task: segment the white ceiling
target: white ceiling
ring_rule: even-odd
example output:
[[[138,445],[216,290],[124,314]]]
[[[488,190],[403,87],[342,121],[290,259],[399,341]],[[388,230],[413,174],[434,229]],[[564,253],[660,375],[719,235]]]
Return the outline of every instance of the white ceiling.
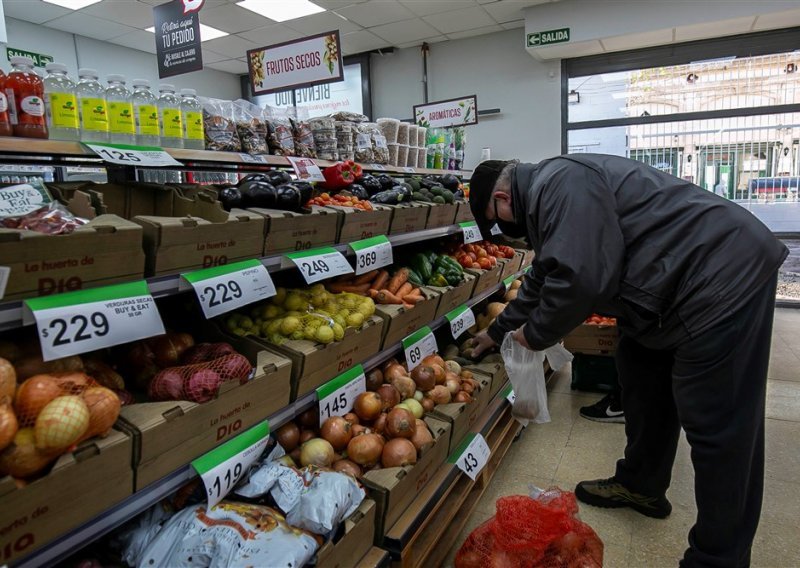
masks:
[[[329,11],[279,23],[235,5],[238,0],[206,0],[199,17],[202,23],[226,32],[231,35],[203,43],[204,66],[231,73],[247,73],[246,50],[335,29],[340,30],[344,55],[391,47],[413,47],[418,45],[485,34],[524,26],[524,8],[559,0],[312,0]],[[38,0],[3,0],[6,16],[152,53],[156,53],[154,34],[142,30],[153,25],[152,7],[167,0],[104,0],[76,11],[70,10]]]

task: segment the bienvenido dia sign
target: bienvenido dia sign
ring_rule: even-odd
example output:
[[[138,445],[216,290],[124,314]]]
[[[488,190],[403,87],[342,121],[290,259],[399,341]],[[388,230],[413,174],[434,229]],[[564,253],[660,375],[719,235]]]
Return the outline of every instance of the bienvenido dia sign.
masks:
[[[426,127],[441,128],[463,126],[477,124],[477,100],[476,95],[471,96],[434,102],[413,106],[413,112],[416,124]]]
[[[338,30],[247,51],[250,82],[253,94],[260,95],[293,88],[309,87],[313,85],[343,81],[343,68],[339,34]]]

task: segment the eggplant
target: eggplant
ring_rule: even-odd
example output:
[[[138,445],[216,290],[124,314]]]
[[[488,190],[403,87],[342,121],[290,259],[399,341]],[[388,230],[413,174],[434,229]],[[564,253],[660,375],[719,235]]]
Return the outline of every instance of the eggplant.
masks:
[[[243,197],[241,191],[235,187],[224,187],[218,191],[218,199],[226,211],[230,211],[231,209],[241,207],[243,203]]]
[[[370,197],[369,194],[364,186],[358,183],[352,183],[347,189],[351,194],[359,199],[364,200],[369,200]]]
[[[395,185],[392,189],[392,191],[396,191],[402,196],[402,200],[408,201],[411,197],[413,192],[413,188],[408,184],[402,183]]]
[[[283,184],[277,188],[277,208],[284,210],[296,212],[300,212],[307,201],[302,201],[302,190],[293,183],[291,184]]]
[[[379,192],[383,190],[382,186],[378,179],[370,174],[364,174],[361,180],[360,179],[360,184],[366,189],[369,195],[374,195]]]
[[[454,192],[454,198],[457,200],[463,200],[465,196],[464,191],[460,189]]]
[[[242,195],[242,205],[245,207],[255,207],[273,209],[277,207],[277,192],[275,187],[271,184],[265,181],[248,181],[238,187]]]
[[[436,178],[428,176],[421,179],[419,183],[422,188],[430,189],[440,185]]]
[[[242,178],[238,182],[237,186],[241,187],[245,183],[253,181],[259,181],[271,183],[268,178],[267,173],[252,173],[246,175]]]
[[[387,174],[381,174],[376,178],[381,185],[382,190],[389,190],[395,186],[396,182],[392,177]]]
[[[406,189],[400,186],[395,186],[393,189],[380,192],[374,195],[370,199],[370,201],[375,203],[392,205],[411,200],[410,199],[410,195],[406,197]]]
[[[455,175],[451,174],[444,174],[439,178],[439,182],[443,187],[452,191],[458,190],[460,183],[458,179]]]
[[[267,181],[276,187],[283,184],[292,182],[292,177],[287,171],[281,170],[271,170],[265,173],[267,177]]]
[[[304,204],[308,202],[312,198],[313,194],[314,188],[312,184],[308,182],[298,180],[298,181],[289,182],[289,183],[300,190],[301,194],[301,202]]]

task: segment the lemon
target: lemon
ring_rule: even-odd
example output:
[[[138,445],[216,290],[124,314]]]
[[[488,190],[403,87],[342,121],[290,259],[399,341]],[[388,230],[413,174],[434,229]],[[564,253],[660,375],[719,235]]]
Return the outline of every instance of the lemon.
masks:
[[[322,292],[313,294],[310,301],[314,307],[321,307],[325,305],[329,301],[330,295],[326,292]]]
[[[338,315],[338,316],[346,321],[347,317],[349,316],[351,311],[346,309],[340,309],[342,310],[338,311],[336,315]]]
[[[337,315],[332,316],[332,318],[336,324],[340,325],[342,328],[346,327],[346,319],[343,317],[337,314]]]
[[[333,330],[334,335],[334,339],[337,341],[341,340],[344,336],[344,327],[338,323],[334,323],[332,328]]]
[[[308,328],[316,329],[318,327],[323,324],[323,320],[320,318],[314,317],[310,317],[305,321],[304,325]]]
[[[265,305],[262,310],[262,317],[265,319],[271,319],[276,317],[280,315],[284,311],[280,307],[273,305]]]
[[[232,330],[231,330],[233,334],[242,337],[246,336],[248,332],[246,330],[237,327]]]
[[[284,337],[278,333],[270,335],[268,340],[272,343],[279,345],[283,343],[284,341]]]
[[[283,320],[279,318],[280,319],[275,319],[267,323],[262,329],[265,335],[270,335],[279,333]]]
[[[280,326],[280,331],[283,335],[288,336],[301,329],[301,321],[298,317],[290,316],[285,318],[284,318]]]
[[[286,310],[291,311],[300,311],[306,309],[307,303],[303,296],[295,292],[292,292],[287,295],[285,300],[283,304]]]
[[[298,330],[294,332],[290,335],[290,339],[295,340],[300,340],[304,339],[304,333],[303,331],[298,329]]]
[[[276,295],[272,298],[272,302],[276,304],[283,304],[286,298],[287,294],[286,289],[282,287],[278,287],[276,290]]]
[[[252,329],[254,326],[253,320],[250,318],[246,316],[242,316],[239,322],[239,327],[244,328],[242,329],[248,330]]]
[[[225,321],[225,327],[229,332],[233,333],[236,328],[238,328],[238,319],[237,314],[231,314]]]
[[[254,321],[254,327],[258,329],[260,329],[261,326],[264,322],[264,320],[259,317],[255,318],[254,317],[253,323]]]
[[[316,339],[316,332],[317,328],[315,327],[306,327],[303,332],[303,338],[308,340],[313,341]]]
[[[316,340],[321,343],[325,344],[329,344],[333,341],[335,336],[334,331],[331,327],[325,326],[320,326],[316,331]]]
[[[356,307],[356,299],[353,295],[347,294],[340,300],[340,305],[344,308],[351,310]]]
[[[327,291],[326,290],[323,284],[319,283],[312,285],[309,290],[313,294],[325,293]]]
[[[363,324],[364,316],[360,312],[356,311],[350,314],[346,319],[347,327],[359,327]]]
[[[290,316],[297,317],[301,317],[306,314],[303,313],[305,312],[297,311],[289,311],[284,313],[284,315],[288,317]]]
[[[322,306],[321,311],[333,315],[337,313],[339,309],[339,307],[337,303],[333,301],[329,301]]]

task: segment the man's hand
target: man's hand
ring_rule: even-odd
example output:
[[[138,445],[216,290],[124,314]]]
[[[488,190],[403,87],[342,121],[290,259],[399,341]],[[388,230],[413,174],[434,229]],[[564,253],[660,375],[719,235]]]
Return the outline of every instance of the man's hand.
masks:
[[[513,333],[513,339],[519,343],[519,344],[528,349],[532,349],[531,348],[527,341],[523,332],[525,326],[522,326]]]
[[[472,353],[472,357],[476,359],[487,350],[497,345],[495,341],[490,337],[486,331],[482,331],[473,338],[472,343],[473,348]]]

